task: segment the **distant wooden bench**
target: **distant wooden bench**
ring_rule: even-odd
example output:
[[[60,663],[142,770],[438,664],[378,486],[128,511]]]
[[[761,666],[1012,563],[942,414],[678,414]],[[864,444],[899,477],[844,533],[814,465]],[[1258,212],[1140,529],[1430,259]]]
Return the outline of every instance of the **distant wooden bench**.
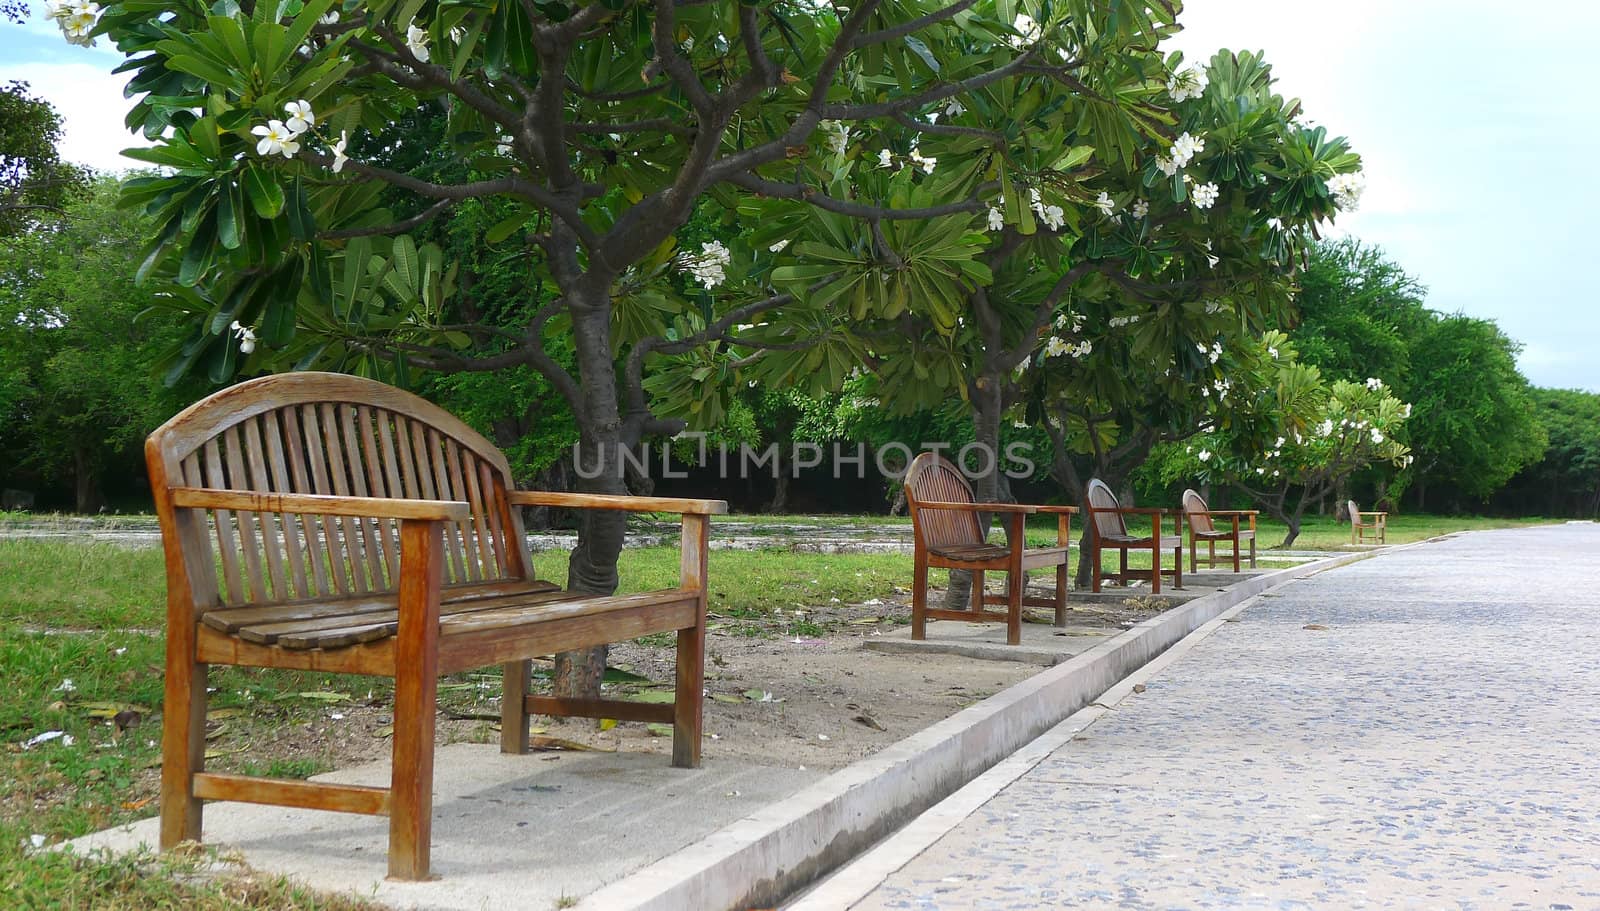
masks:
[[[1213,568],[1220,562],[1231,558],[1233,572],[1241,573],[1241,542],[1249,541],[1249,566],[1253,569],[1257,567],[1256,523],[1259,512],[1255,510],[1211,510],[1201,495],[1193,489],[1186,489],[1182,499],[1184,514],[1189,524],[1190,538],[1189,550],[1191,571],[1197,571],[1199,562],[1204,560],[1209,568]],[[1230,541],[1232,546],[1231,553],[1219,558],[1216,554],[1216,544],[1221,541]],[[1208,546],[1208,556],[1199,558],[1197,544],[1203,540]],[[1229,528],[1216,528],[1215,519],[1220,517],[1230,520]],[[1241,518],[1248,518],[1248,528],[1241,527]]]
[[[1069,580],[1070,516],[1078,511],[1075,507],[974,502],[973,491],[956,466],[933,453],[924,453],[914,459],[905,477],[904,489],[914,531],[914,563],[912,639],[924,640],[927,618],[982,622],[1006,622],[1008,645],[1021,643],[1022,606],[1052,607],[1056,626],[1065,626]],[[970,611],[931,609],[926,605],[929,567],[971,571],[972,577]],[[1025,548],[1025,516],[1037,513],[1056,514],[1058,543],[1053,547]],[[1055,568],[1054,598],[1025,597],[1024,572],[1033,568]],[[988,544],[978,518],[982,512],[1004,515],[1010,543]],[[1008,592],[1005,596],[986,596],[984,589],[985,571],[1005,572]],[[1007,613],[986,611],[984,604],[1005,604]]]
[[[1369,536],[1376,544],[1386,544],[1386,527],[1387,511],[1360,511],[1354,500],[1348,500],[1347,507],[1352,527],[1352,544],[1365,544]]]
[[[401,879],[425,879],[429,871],[437,676],[497,663],[504,666],[501,750],[527,752],[530,712],[673,724],[672,765],[691,768],[700,764],[708,516],[727,511],[722,501],[515,492],[506,457],[490,442],[436,405],[372,380],[322,373],[292,373],[244,382],[193,405],[150,435],[145,451],[165,549],[168,597],[161,812],[161,847],[201,837],[202,801],[229,800],[390,816],[389,876]],[[388,789],[204,772],[207,667],[213,663],[385,676],[395,678],[392,774]],[[604,597],[566,591],[534,575],[518,507],[528,505],[682,513],[680,587],[663,591]],[[676,694],[670,706],[609,700],[567,700],[529,695],[530,658],[658,633],[677,632]]]
[[[1172,575],[1174,588],[1182,589],[1182,543],[1181,516],[1173,514],[1173,537],[1171,545],[1163,545],[1161,523],[1168,511],[1157,508],[1122,507],[1116,496],[1103,481],[1093,477],[1086,488],[1087,525],[1092,546],[1091,585],[1093,592],[1101,592],[1102,579],[1112,579],[1124,585],[1131,581],[1150,580],[1153,594],[1160,594],[1163,575]],[[1125,517],[1130,515],[1150,517],[1151,533],[1145,537],[1130,533]],[[1130,569],[1128,565],[1128,552],[1137,550],[1150,551],[1152,568],[1148,570]],[[1119,572],[1103,573],[1101,553],[1107,546],[1119,551]],[[1173,563],[1170,569],[1162,569],[1163,550],[1171,553]]]

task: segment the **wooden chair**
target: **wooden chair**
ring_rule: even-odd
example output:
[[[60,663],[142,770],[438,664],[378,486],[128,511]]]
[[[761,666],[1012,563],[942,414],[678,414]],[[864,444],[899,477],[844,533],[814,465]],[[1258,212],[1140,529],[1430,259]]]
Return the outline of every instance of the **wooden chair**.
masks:
[[[1191,572],[1198,571],[1197,543],[1204,540],[1208,545],[1208,555],[1205,559],[1209,569],[1231,557],[1233,572],[1241,572],[1240,542],[1249,541],[1249,565],[1253,570],[1257,565],[1256,524],[1259,512],[1254,510],[1211,510],[1197,491],[1186,489],[1182,499],[1184,513],[1189,525],[1190,542],[1189,547]],[[1219,559],[1216,554],[1216,544],[1220,541],[1231,541],[1233,551]],[[1220,530],[1215,527],[1214,520],[1217,516],[1231,519],[1230,527]],[[1248,528],[1241,528],[1241,517],[1248,517]]]
[[[1092,591],[1100,592],[1103,577],[1125,583],[1132,580],[1150,580],[1153,594],[1161,593],[1161,575],[1172,575],[1174,588],[1182,589],[1182,545],[1181,516],[1173,512],[1175,542],[1170,546],[1173,562],[1172,569],[1161,569],[1161,559],[1163,551],[1161,520],[1170,511],[1157,508],[1139,508],[1123,507],[1108,486],[1097,478],[1090,480],[1087,490],[1087,520],[1093,553],[1091,571]],[[1151,532],[1147,537],[1129,533],[1125,519],[1129,515],[1150,516]],[[1142,550],[1151,552],[1152,569],[1147,570],[1130,570],[1128,566],[1128,552]],[[1118,549],[1120,557],[1119,572],[1112,574],[1103,573],[1101,553],[1108,546]]]
[[[1351,544],[1364,544],[1369,536],[1378,544],[1386,544],[1386,525],[1387,511],[1359,511],[1356,501],[1348,500],[1347,505],[1352,528]]]
[[[914,571],[912,639],[925,639],[927,618],[1007,623],[1007,644],[1021,644],[1022,606],[1054,607],[1056,626],[1065,626],[1069,584],[1070,516],[1078,510],[1069,506],[1044,506],[974,502],[972,489],[956,466],[933,453],[923,453],[914,459],[904,479],[904,491],[914,530]],[[966,611],[931,609],[927,606],[928,571],[932,567],[972,572],[971,608]],[[1038,512],[1058,515],[1058,541],[1055,547],[1029,549],[1025,547],[1025,518]],[[1056,586],[1054,598],[1026,597],[1024,571],[1055,566]],[[1010,544],[987,544],[978,514],[999,513],[1007,524]],[[984,590],[984,572],[993,570],[1006,573],[1006,596],[988,596]],[[1006,613],[985,611],[985,604],[1005,604]]]
[[[437,676],[498,663],[504,667],[501,750],[527,752],[529,712],[672,723],[672,765],[692,768],[700,763],[708,516],[726,511],[723,501],[515,492],[506,458],[490,442],[434,404],[372,380],[322,373],[292,373],[245,382],[212,395],[174,417],[149,437],[145,452],[165,549],[168,592],[160,842],[164,849],[201,835],[203,801],[230,800],[390,816],[389,876],[423,880],[429,872]],[[393,771],[388,789],[205,772],[206,669],[213,663],[394,677]],[[517,507],[527,505],[682,513],[681,585],[671,590],[605,597],[567,591],[535,577]],[[530,658],[657,633],[677,633],[676,698],[669,706],[609,700],[567,700],[529,695]]]

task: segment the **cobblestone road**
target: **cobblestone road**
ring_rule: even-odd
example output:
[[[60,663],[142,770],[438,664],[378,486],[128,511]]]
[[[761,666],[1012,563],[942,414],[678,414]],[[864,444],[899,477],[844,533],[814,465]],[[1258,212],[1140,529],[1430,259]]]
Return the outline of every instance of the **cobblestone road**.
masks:
[[[1600,525],[1573,525],[1475,534],[1384,555],[1285,586],[1251,606],[1078,737],[1012,784],[854,907],[862,909],[1211,908],[1600,908]]]

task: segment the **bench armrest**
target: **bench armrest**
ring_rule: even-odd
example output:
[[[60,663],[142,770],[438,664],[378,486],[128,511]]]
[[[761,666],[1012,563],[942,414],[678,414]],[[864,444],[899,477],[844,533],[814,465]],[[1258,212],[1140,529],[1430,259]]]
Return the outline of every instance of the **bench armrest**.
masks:
[[[1106,507],[1091,507],[1087,510],[1092,513],[1112,513],[1132,515],[1141,515],[1162,516],[1174,511],[1162,508],[1118,507],[1114,508]]]
[[[1206,510],[1204,511],[1194,511],[1198,514],[1214,516],[1254,516],[1259,515],[1259,510]]]
[[[1031,514],[1043,511],[1041,507],[1022,504],[1000,503],[972,503],[937,501],[918,501],[915,507],[919,509],[946,510],[979,513],[1014,513]]]
[[[364,518],[436,521],[462,521],[470,516],[470,504],[460,501],[301,494],[225,490],[175,486],[170,492],[174,507],[285,513],[303,513]]]
[[[657,497],[646,497],[534,491],[510,491],[507,496],[511,504],[519,506],[538,506],[568,508],[581,508],[643,512],[662,512],[692,515],[719,515],[728,513],[727,501]]]
[[[1358,511],[1357,515],[1364,516],[1384,517],[1388,514],[1383,511]]]
[[[1057,505],[1039,505],[1034,507],[1038,513],[1044,514],[1065,515],[1075,515],[1079,513],[1079,508],[1075,506]]]

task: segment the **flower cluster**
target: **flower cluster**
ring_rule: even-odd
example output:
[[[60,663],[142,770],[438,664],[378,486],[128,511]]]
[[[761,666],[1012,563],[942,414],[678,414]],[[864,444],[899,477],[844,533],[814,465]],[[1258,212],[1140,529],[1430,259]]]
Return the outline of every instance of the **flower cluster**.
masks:
[[[1341,211],[1354,212],[1359,208],[1360,199],[1365,189],[1364,177],[1358,172],[1336,175],[1327,181],[1327,188],[1333,196],[1335,203]]]
[[[1134,202],[1130,208],[1130,212],[1135,219],[1144,219],[1149,214],[1149,204],[1147,200],[1139,199]]]
[[[288,159],[299,152],[301,135],[311,129],[315,123],[315,115],[309,103],[303,99],[285,104],[286,120],[272,119],[265,124],[255,126],[251,132],[260,138],[257,144],[257,153],[264,156],[279,154]],[[336,157],[343,159],[343,138]],[[342,160],[336,164],[342,166]]]
[[[96,46],[91,34],[99,19],[102,9],[98,4],[89,0],[47,0],[44,9],[44,16],[58,25],[66,41],[71,44],[86,47]]]
[[[1069,355],[1076,359],[1092,353],[1093,345],[1089,340],[1083,340],[1075,344],[1066,341],[1056,336],[1052,336],[1047,339],[1044,350],[1044,356],[1048,358],[1064,355]]]
[[[1109,319],[1108,324],[1111,328],[1119,328],[1139,322],[1143,316],[1140,313],[1126,316],[1113,317]]]
[[[1007,37],[1007,43],[1016,49],[1021,50],[1039,41],[1042,36],[1042,30],[1039,24],[1031,17],[1025,13],[1019,13],[1014,21],[1013,28],[1017,34]]]
[[[679,258],[680,264],[693,278],[708,290],[722,284],[726,279],[726,268],[731,262],[731,254],[727,247],[719,241],[712,241],[703,245],[698,254],[685,254]]]
[[[1368,377],[1365,382],[1365,385],[1368,390],[1376,391],[1381,389],[1385,386],[1381,379],[1373,377]]]
[[[1200,354],[1209,358],[1210,364],[1217,364],[1224,352],[1223,346],[1219,341],[1208,348],[1207,346],[1201,343],[1197,343],[1196,347]]]
[[[852,137],[851,129],[848,124],[842,121],[823,121],[820,125],[827,136],[828,149],[834,156],[842,157],[846,154]]]
[[[1201,209],[1208,209],[1214,205],[1219,196],[1219,186],[1212,181],[1192,187],[1192,198],[1195,206]]]
[[[1030,189],[1030,206],[1042,222],[1053,231],[1060,230],[1064,223],[1064,209],[1060,206],[1052,204],[1048,205],[1044,204],[1040,192],[1036,189]]]
[[[1207,74],[1202,67],[1195,65],[1174,73],[1168,80],[1167,89],[1174,102],[1180,102],[1192,98],[1199,98],[1203,93],[1208,82]]]
[[[430,53],[427,43],[429,34],[412,20],[407,29],[406,40],[407,48],[419,62],[426,63],[430,61]]]
[[[1205,140],[1184,131],[1174,142],[1171,148],[1171,161],[1176,170],[1186,166],[1197,155],[1203,153],[1205,146]]]
[[[1106,191],[1101,191],[1093,204],[1097,208],[1101,211],[1103,215],[1110,217],[1114,215],[1117,209],[1117,204]]]

